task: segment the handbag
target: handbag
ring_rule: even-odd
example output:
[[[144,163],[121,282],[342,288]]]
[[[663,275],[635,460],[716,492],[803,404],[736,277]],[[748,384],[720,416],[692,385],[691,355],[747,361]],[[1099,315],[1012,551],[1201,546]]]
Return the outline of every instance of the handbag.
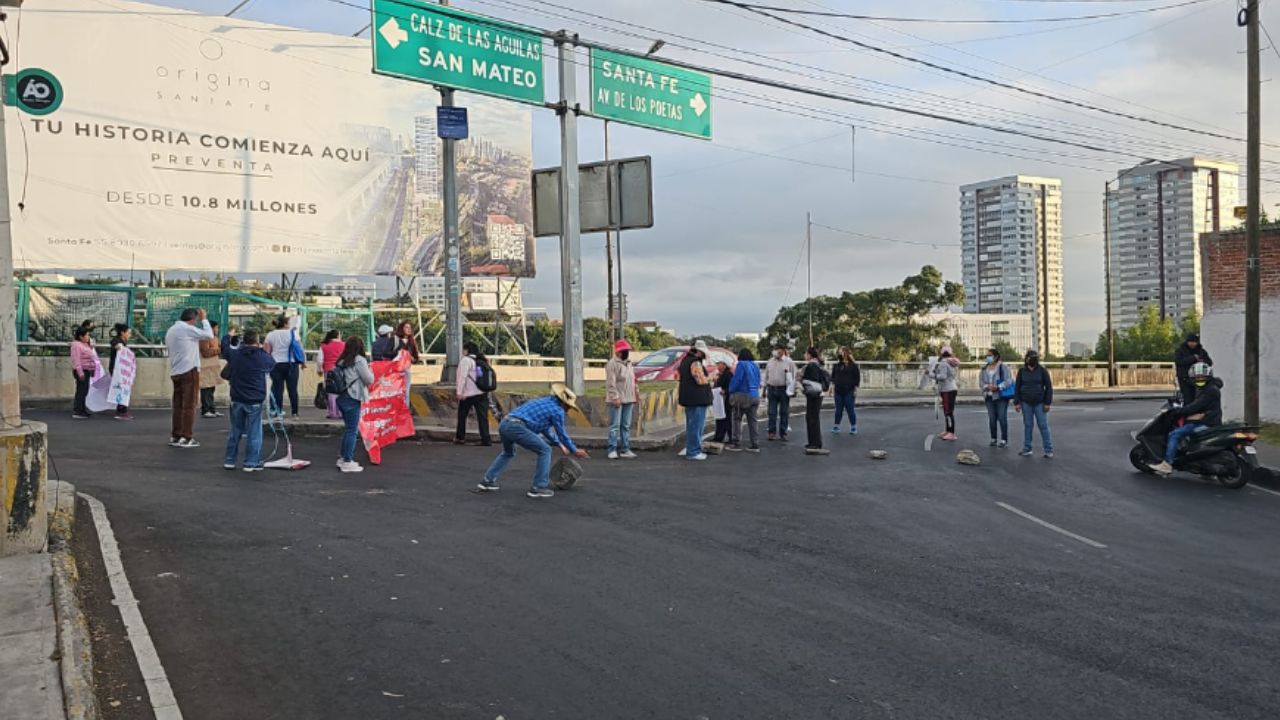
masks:
[[[999,398],[1004,399],[1011,399],[1015,396],[1016,390],[1016,384],[1010,381],[1008,385],[999,389]],[[1000,375],[1003,376],[1007,375],[1008,371],[1007,367],[1001,362],[1000,369]]]
[[[325,390],[325,384],[321,382],[317,384],[317,389],[314,398],[313,404],[318,409],[328,409],[328,401],[327,394]]]

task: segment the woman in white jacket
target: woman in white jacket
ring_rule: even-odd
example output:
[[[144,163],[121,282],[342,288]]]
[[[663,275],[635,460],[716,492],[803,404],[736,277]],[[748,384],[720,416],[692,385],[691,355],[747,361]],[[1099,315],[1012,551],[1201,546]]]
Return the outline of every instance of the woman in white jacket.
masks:
[[[941,350],[939,359],[932,367],[930,373],[937,387],[940,396],[945,423],[944,432],[939,435],[942,440],[956,441],[954,414],[958,391],[957,380],[957,369],[960,362],[953,355],[950,345],[944,345]]]

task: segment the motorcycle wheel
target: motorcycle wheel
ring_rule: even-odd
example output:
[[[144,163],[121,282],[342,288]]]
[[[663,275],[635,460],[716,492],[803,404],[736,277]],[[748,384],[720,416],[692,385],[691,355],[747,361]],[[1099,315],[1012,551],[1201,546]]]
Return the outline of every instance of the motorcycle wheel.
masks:
[[[1218,481],[1224,486],[1230,489],[1239,489],[1245,486],[1249,480],[1250,469],[1242,459],[1233,456],[1231,464],[1229,465],[1230,471],[1226,474],[1217,476]]]
[[[1154,470],[1149,466],[1157,461],[1146,448],[1143,444],[1139,443],[1132,448],[1129,454],[1129,458],[1132,465],[1138,470],[1147,474],[1154,474]]]

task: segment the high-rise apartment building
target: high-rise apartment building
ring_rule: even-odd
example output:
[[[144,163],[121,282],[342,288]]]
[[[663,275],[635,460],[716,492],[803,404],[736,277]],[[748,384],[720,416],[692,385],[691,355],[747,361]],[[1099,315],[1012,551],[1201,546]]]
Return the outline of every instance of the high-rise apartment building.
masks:
[[[415,154],[414,163],[416,192],[431,196],[440,197],[440,156],[441,142],[437,135],[437,120],[434,114],[423,114],[415,117]]]
[[[961,233],[963,282],[966,294],[964,309],[966,313],[1023,314],[1032,318],[1032,346],[1043,353],[1061,356],[1066,354],[1063,290],[1061,212],[1061,180],[1020,175],[961,186]]]
[[[1107,215],[1110,249],[1110,283],[1114,324],[1121,329],[1137,323],[1145,307],[1155,307],[1161,316],[1180,322],[1189,311],[1202,312],[1200,234],[1234,226],[1233,212],[1239,196],[1238,165],[1192,157],[1165,163],[1146,163],[1121,172],[1107,196]]]

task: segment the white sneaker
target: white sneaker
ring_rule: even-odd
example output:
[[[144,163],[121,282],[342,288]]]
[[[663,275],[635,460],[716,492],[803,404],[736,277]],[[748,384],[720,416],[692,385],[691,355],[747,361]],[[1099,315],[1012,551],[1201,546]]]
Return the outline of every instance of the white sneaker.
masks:
[[[618,452],[614,451],[610,451],[606,457],[611,460],[615,460],[619,458]]]
[[[634,452],[628,450],[623,452],[618,455],[620,458],[627,459],[634,459],[638,457]]]
[[[707,460],[708,456],[704,453],[700,453],[697,455],[693,456],[688,460],[698,461],[702,461]]]
[[[687,448],[683,448],[678,452],[678,456],[682,457],[686,457]]]
[[[1173,473],[1173,468],[1168,462],[1162,462],[1155,464],[1150,464],[1149,467],[1158,474],[1163,475],[1169,475]]]
[[[344,462],[341,457],[338,457],[336,461],[336,467],[341,468],[344,463]]]
[[[339,467],[340,471],[346,473],[356,473],[363,472],[364,468],[355,461],[343,462]]]

